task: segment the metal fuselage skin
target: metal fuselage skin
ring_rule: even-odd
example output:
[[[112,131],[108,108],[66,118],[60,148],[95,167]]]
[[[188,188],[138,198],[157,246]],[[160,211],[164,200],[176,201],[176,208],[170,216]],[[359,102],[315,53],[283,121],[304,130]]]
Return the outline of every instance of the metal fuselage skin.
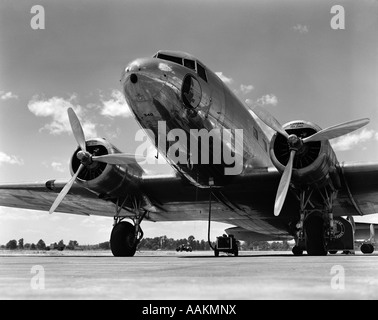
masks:
[[[206,77],[199,76],[197,68],[189,68],[178,63],[162,59],[157,55],[152,58],[137,59],[129,64],[122,73],[121,81],[125,97],[137,121],[154,142],[159,151],[173,167],[191,183],[199,187],[209,187],[209,178],[214,181],[215,186],[227,185],[232,179],[234,175],[225,173],[225,167],[241,167],[237,174],[241,174],[249,169],[270,167],[271,163],[268,151],[269,141],[246,107],[224,83],[217,75],[192,56],[178,52],[169,52],[170,55],[181,59],[187,59],[204,67],[206,73]],[[198,149],[198,162],[190,160],[192,153],[188,147],[193,136],[192,129],[220,132],[222,136],[226,129],[232,136],[232,143],[222,143],[222,155],[226,152],[235,155],[236,150],[243,150],[239,157],[234,160],[243,162],[231,164],[222,158],[220,163],[212,161],[213,145],[210,141],[207,151],[210,155],[210,161],[205,163],[201,162],[201,140]],[[180,150],[186,150],[186,162],[174,161],[169,155],[168,149],[174,144],[181,144]],[[185,132],[187,141],[180,139],[173,141],[167,141],[168,133],[177,129]],[[189,87],[194,93],[193,100],[185,99],[185,93]],[[236,129],[244,134],[242,140],[235,138]],[[165,134],[160,129],[163,124],[165,128]]]

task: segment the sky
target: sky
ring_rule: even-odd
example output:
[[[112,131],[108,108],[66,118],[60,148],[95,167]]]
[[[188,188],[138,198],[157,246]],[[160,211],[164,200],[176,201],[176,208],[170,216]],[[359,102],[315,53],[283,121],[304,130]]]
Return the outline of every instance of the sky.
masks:
[[[121,151],[134,153],[138,146],[135,136],[139,126],[131,115],[122,95],[119,81],[122,69],[135,58],[152,56],[160,49],[183,51],[193,54],[218,75],[236,94],[242,101],[249,99],[261,103],[282,123],[300,119],[313,122],[324,128],[346,121],[368,117],[372,122],[365,128],[331,142],[340,162],[378,162],[378,40],[376,34],[378,27],[378,0],[345,1],[273,0],[219,0],[169,0],[91,1],[85,0],[15,1],[5,0],[0,2],[0,183],[45,181],[51,179],[66,180],[70,178],[68,162],[76,147],[76,143],[70,131],[66,109],[73,106],[82,122],[86,137],[105,137]],[[113,221],[108,218],[88,217],[23,210],[0,207],[0,245],[12,239],[24,238],[25,242],[36,242],[41,238],[48,242],[76,240],[83,244],[108,241]],[[145,237],[165,235],[176,238],[186,238],[192,234],[198,239],[207,239],[207,224],[188,222],[171,223],[143,223]],[[337,13],[330,13],[333,5],[341,5],[344,10],[344,28],[333,30],[331,22]],[[33,29],[36,13],[30,9],[37,4],[44,8],[44,29]],[[170,172],[170,167],[162,164],[144,168],[153,172]],[[211,231],[214,236],[222,234],[226,225],[214,224]]]

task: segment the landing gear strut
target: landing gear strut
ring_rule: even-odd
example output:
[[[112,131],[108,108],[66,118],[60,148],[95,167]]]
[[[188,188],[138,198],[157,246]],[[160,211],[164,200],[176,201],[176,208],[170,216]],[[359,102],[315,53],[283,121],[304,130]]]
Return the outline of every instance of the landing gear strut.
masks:
[[[135,216],[132,218],[134,225],[129,222],[123,221],[126,217],[118,217],[126,200],[123,201],[122,205],[119,205],[119,201],[117,201],[116,206],[116,214],[114,218],[114,223],[110,239],[110,244],[111,250],[114,256],[119,257],[130,257],[135,255],[136,249],[144,234],[140,226],[142,221],[148,212],[149,211],[145,210],[140,214],[140,206],[134,198],[133,204],[134,208],[133,212]]]
[[[325,227],[325,221],[328,220],[329,224],[328,235],[332,237],[333,223],[333,215],[329,209],[332,204],[332,196],[326,199],[322,196],[326,205],[319,210],[315,204],[311,200],[315,189],[311,188],[305,190],[301,190],[298,197],[300,202],[300,219],[297,225],[297,233],[296,244],[293,249],[293,255],[301,255],[305,249],[309,255],[319,256],[327,255],[327,246],[326,239],[327,231]],[[327,191],[325,195],[328,195]]]

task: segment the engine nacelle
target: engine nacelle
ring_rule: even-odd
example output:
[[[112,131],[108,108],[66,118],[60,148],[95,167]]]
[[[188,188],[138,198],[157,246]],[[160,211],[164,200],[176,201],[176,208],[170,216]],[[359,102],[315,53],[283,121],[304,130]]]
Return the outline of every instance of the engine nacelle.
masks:
[[[112,165],[96,161],[93,161],[93,163],[84,167],[79,174],[76,181],[84,187],[99,194],[101,196],[111,198],[123,197],[128,193],[134,189],[140,178],[143,171],[136,161],[136,164],[120,165]],[[97,156],[109,154],[120,153],[118,149],[104,139],[96,138],[86,141],[86,147],[88,152],[94,156]],[[80,165],[80,161],[77,157],[77,152],[81,150],[80,146],[74,153],[71,159],[70,166],[70,170],[72,175],[77,171]]]
[[[317,141],[303,144],[296,153],[293,164],[292,183],[297,187],[302,187],[309,185],[320,187],[324,186],[332,182],[336,188],[340,188],[340,182],[336,168],[338,162],[335,154],[328,141]],[[270,148],[270,155],[273,165],[281,172],[283,172],[290,156],[290,149],[286,138],[277,132],[271,139]],[[310,122],[302,121],[292,121],[282,126],[289,134],[293,134],[302,139],[312,135],[322,129],[320,127]]]

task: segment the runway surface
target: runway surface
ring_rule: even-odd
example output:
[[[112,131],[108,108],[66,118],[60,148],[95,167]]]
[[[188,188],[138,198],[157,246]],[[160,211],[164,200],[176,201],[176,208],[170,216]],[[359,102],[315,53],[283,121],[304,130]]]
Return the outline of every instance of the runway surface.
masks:
[[[174,252],[148,252],[138,253],[134,258],[114,258],[109,252],[97,253],[63,253],[52,252],[45,254],[22,255],[18,254],[0,254],[0,299],[150,299],[228,299],[378,299],[378,254],[368,255],[329,255],[325,257],[294,256],[289,252],[242,252],[239,257],[220,256],[216,258],[209,252],[178,253]]]

